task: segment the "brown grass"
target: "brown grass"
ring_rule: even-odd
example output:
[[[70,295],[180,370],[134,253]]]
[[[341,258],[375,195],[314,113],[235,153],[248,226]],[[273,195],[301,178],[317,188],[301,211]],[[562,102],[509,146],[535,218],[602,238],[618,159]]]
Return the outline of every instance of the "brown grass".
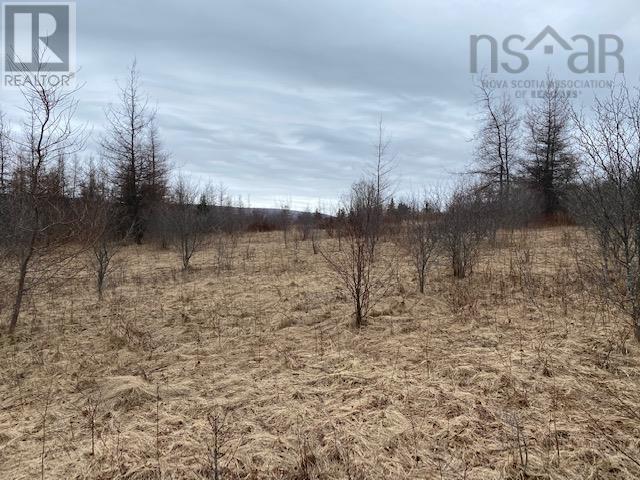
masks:
[[[416,293],[409,264],[402,264],[390,294],[375,306],[369,326],[357,332],[350,328],[350,306],[320,255],[313,255],[310,242],[301,243],[299,253],[284,249],[280,234],[258,234],[250,243],[255,255],[245,259],[245,244],[238,248],[233,270],[216,274],[211,251],[194,256],[194,272],[182,274],[176,254],[133,245],[122,255],[103,302],[98,303],[89,276],[77,277],[59,291],[31,299],[14,342],[4,336],[0,341],[0,479],[53,478],[212,478],[213,418],[224,422],[219,438],[221,478],[353,479],[408,478],[477,479],[520,478],[640,478],[640,351],[619,316],[595,297],[575,273],[572,251],[579,247],[579,231],[565,227],[500,236],[497,246],[484,248],[481,262],[470,279],[454,282],[444,261],[431,275],[425,296]],[[91,454],[93,421],[95,456]]]

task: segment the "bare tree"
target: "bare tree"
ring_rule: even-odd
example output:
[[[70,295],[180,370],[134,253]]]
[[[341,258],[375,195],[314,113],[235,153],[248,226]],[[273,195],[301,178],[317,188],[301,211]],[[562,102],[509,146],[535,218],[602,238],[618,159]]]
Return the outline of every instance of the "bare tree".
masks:
[[[574,111],[573,117],[576,128],[576,142],[582,157],[581,182],[578,194],[583,219],[596,235],[601,250],[602,270],[601,283],[605,288],[605,293],[615,299],[624,312],[628,314],[633,324],[636,338],[640,342],[640,91],[637,87],[631,90],[624,84],[614,86],[607,98],[596,98],[593,105],[593,114],[587,117]]]
[[[447,251],[451,260],[454,278],[463,278],[472,273],[473,268],[481,241],[488,235],[491,223],[487,221],[487,206],[476,188],[464,187],[458,187],[447,204],[442,221],[441,239],[444,247]]]
[[[239,241],[239,235],[237,231],[227,232],[217,229],[214,236],[213,241],[215,252],[215,267],[218,273],[231,270],[233,266],[233,262],[235,254]]]
[[[376,259],[376,248],[381,235],[386,204],[391,197],[391,181],[390,176],[395,159],[390,153],[391,138],[386,134],[381,117],[378,124],[373,171],[364,179],[352,185],[351,191],[338,213],[337,224],[339,247],[337,252],[329,252],[319,249],[322,256],[336,273],[350,296],[354,306],[355,326],[360,327],[366,324],[371,304],[371,296],[379,293],[389,286],[387,275],[391,269],[382,267],[374,274],[374,266]],[[346,248],[342,248],[343,239],[347,243]]]
[[[194,254],[202,248],[206,240],[206,217],[196,208],[196,201],[198,197],[196,188],[192,185],[183,177],[179,177],[173,190],[172,201],[169,209],[171,234],[174,247],[179,254],[184,271],[189,270],[190,262]]]
[[[377,201],[379,205],[384,205],[389,199],[391,195],[391,176],[396,158],[391,151],[392,141],[391,137],[387,132],[381,116],[378,122],[376,142],[374,146],[375,150],[375,160],[373,176],[375,183]]]
[[[300,230],[301,236],[301,241],[306,241],[312,237],[313,231],[315,226],[313,221],[315,220],[313,215],[308,208],[297,216],[296,222]]]
[[[314,213],[313,220],[313,224],[311,232],[311,237],[313,255],[317,255],[319,252],[319,238],[322,226],[323,220],[323,216],[318,207]]]
[[[50,279],[79,253],[76,241],[80,235],[79,228],[83,215],[59,193],[58,187],[50,182],[50,175],[58,166],[58,162],[81,149],[84,143],[83,129],[74,128],[73,119],[77,106],[75,98],[76,90],[45,84],[40,75],[32,75],[22,89],[25,106],[24,134],[16,141],[15,149],[16,153],[13,169],[13,177],[5,206],[8,210],[8,228],[2,233],[7,236],[4,243],[10,248],[9,257],[15,261],[16,273],[13,307],[9,323],[9,332],[13,333],[17,325],[25,294]]]
[[[373,214],[369,228],[371,231],[371,255],[374,255],[375,246],[378,241],[382,231],[385,210],[385,206],[391,198],[392,193],[391,176],[396,159],[391,150],[392,141],[384,126],[381,116],[378,121],[376,141],[374,145],[374,162],[373,171],[371,175],[375,189],[375,203]]]
[[[379,211],[378,192],[376,182],[363,180],[353,185],[352,190],[346,201],[345,210],[348,212],[340,228],[344,239],[345,247],[338,251],[330,252],[324,249],[319,250],[323,257],[336,274],[352,300],[354,308],[355,326],[360,327],[366,325],[368,315],[371,304],[371,294],[379,286],[379,282],[375,282],[373,270],[374,266],[374,250],[377,238],[379,223],[378,217]]]
[[[84,228],[88,232],[87,240],[91,248],[88,249],[88,261],[89,267],[96,277],[96,287],[99,299],[102,298],[103,289],[112,259],[120,245],[120,237],[117,231],[117,212],[107,195],[106,180],[106,172],[101,168],[97,168],[94,162],[90,159],[89,166],[84,179],[80,183],[79,191],[80,191],[79,199],[82,203],[87,214],[87,218]]]
[[[476,163],[473,173],[481,175],[483,187],[496,194],[499,199],[503,202],[508,199],[512,184],[512,172],[520,147],[520,119],[516,108],[508,94],[504,93],[499,96],[488,85],[487,77],[482,77],[476,86],[478,103],[480,107],[480,127],[475,137],[476,145],[475,157]]]
[[[107,132],[101,141],[102,154],[110,163],[118,200],[123,210],[124,219],[121,228],[123,233],[131,231],[136,242],[141,244],[152,203],[164,194],[168,169],[166,158],[161,151],[154,120],[156,114],[148,105],[148,98],[141,92],[140,77],[135,60],[131,65],[126,83],[120,87],[119,105],[109,107],[106,111]]]
[[[0,111],[0,195],[5,193],[9,184],[10,168],[10,163],[12,155],[12,149],[10,133],[11,132],[9,124],[3,111]]]
[[[291,228],[292,220],[292,215],[288,204],[283,204],[280,206],[279,221],[279,225],[283,232],[283,239],[286,248],[288,246],[288,242],[289,232]]]
[[[89,264],[95,276],[98,298],[102,299],[105,284],[112,265],[112,261],[128,240],[128,235],[123,236],[119,230],[118,219],[119,212],[112,200],[93,188],[83,191],[82,197],[87,213],[87,219],[86,226],[91,246],[89,253]],[[96,179],[95,169],[91,168],[87,184],[99,184],[102,191],[104,182]]]
[[[102,299],[105,282],[110,269],[112,259],[123,246],[123,238],[114,238],[106,225],[103,231],[94,242],[92,252],[92,264],[96,279],[96,287],[99,299]]]
[[[416,275],[419,293],[424,293],[424,291],[427,279],[428,269],[435,255],[440,242],[440,228],[437,217],[438,213],[437,202],[425,197],[420,200],[414,199],[411,203],[411,212],[404,225],[404,234],[402,238],[402,246],[409,255]]]
[[[170,174],[169,156],[164,149],[160,139],[159,129],[155,113],[150,117],[146,136],[144,153],[145,157],[144,174],[144,179],[142,187],[143,193],[147,206],[152,209],[163,202],[167,194],[169,172]]]

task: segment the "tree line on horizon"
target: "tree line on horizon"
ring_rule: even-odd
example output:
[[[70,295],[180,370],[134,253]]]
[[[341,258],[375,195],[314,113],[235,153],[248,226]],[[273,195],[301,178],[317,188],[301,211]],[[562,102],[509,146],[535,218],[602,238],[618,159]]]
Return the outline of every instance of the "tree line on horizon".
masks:
[[[480,82],[478,89],[479,116],[470,179],[459,184],[450,195],[425,195],[397,200],[393,198],[391,146],[380,120],[372,170],[353,184],[333,217],[314,212],[293,213],[286,204],[272,217],[233,202],[222,188],[197,188],[183,176],[173,175],[170,157],[161,140],[156,113],[142,89],[135,61],[125,81],[118,88],[118,101],[105,109],[105,132],[99,137],[100,161],[79,162],[78,157],[87,139],[87,132],[73,122],[77,107],[76,90],[47,86],[35,80],[23,87],[24,113],[20,132],[10,127],[4,115],[0,115],[0,245],[4,267],[13,274],[2,279],[2,287],[10,295],[9,332],[16,330],[24,298],[72,263],[80,253],[89,251],[100,296],[114,255],[127,243],[156,242],[160,248],[175,248],[185,271],[192,257],[215,234],[220,269],[243,231],[282,230],[285,246],[292,240],[287,233],[295,226],[301,240],[311,240],[314,253],[321,254],[353,300],[355,325],[365,326],[372,297],[384,292],[389,283],[380,276],[380,244],[388,241],[400,246],[415,268],[419,291],[424,293],[431,262],[436,255],[448,257],[455,278],[471,275],[480,244],[495,238],[497,230],[521,228],[536,220],[563,217],[588,228],[596,242],[612,288],[620,289],[619,304],[629,315],[640,339],[640,94],[623,84],[616,85],[605,98],[595,100],[590,117],[576,111],[551,80],[541,98],[521,112],[506,92],[500,96]],[[337,249],[319,244],[318,230],[337,240]]]

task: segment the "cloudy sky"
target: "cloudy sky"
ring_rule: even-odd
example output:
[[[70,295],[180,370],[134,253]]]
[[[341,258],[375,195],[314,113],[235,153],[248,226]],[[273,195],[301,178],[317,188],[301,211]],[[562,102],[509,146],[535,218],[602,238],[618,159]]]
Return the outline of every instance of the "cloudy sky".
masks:
[[[77,2],[77,56],[81,83],[79,119],[92,125],[94,138],[101,134],[105,106],[116,99],[116,80],[123,77],[133,58],[137,58],[145,89],[157,106],[163,140],[179,170],[203,182],[224,183],[232,194],[241,196],[253,206],[274,207],[285,201],[300,209],[330,203],[365,171],[372,159],[378,119],[382,117],[397,156],[395,174],[398,193],[447,183],[470,162],[476,108],[469,64],[469,35],[490,34],[500,41],[510,33],[531,39],[549,24],[567,39],[579,33],[596,37],[607,32],[623,38],[626,80],[637,82],[640,11],[636,0],[589,3],[582,1],[542,1],[312,0],[193,0],[186,2],[160,0],[81,0]],[[544,56],[542,44],[530,53],[531,66],[520,76],[499,72],[495,77],[503,80],[543,78],[548,66],[559,79],[612,79],[615,72],[576,75],[567,70],[565,52]],[[0,91],[1,107],[17,120],[19,96],[5,89]],[[593,91],[580,91],[579,101],[588,103]],[[479,56],[481,64],[490,65],[487,53]]]

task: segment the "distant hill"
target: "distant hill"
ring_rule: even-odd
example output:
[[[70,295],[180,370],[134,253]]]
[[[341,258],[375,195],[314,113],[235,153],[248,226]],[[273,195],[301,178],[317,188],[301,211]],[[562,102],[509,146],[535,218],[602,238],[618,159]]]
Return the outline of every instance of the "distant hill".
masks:
[[[275,218],[281,215],[283,209],[277,208],[263,208],[241,207],[223,207],[226,208],[235,208],[244,212],[248,214],[253,214],[262,215],[270,219]],[[295,210],[289,210],[292,220],[297,220],[301,216],[309,213],[314,216],[315,212],[307,212]],[[322,218],[331,218],[332,215],[321,213]]]

